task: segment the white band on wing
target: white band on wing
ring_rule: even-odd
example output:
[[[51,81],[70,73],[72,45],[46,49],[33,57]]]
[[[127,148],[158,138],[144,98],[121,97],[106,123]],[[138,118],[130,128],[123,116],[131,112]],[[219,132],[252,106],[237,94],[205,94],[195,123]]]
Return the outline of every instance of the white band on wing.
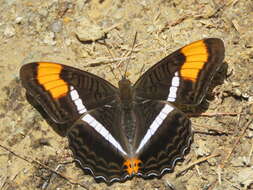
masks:
[[[169,114],[174,108],[171,106],[167,104],[166,104],[160,112],[156,117],[150,126],[146,133],[144,137],[141,141],[138,148],[137,147],[136,153],[137,153],[141,150],[151,137],[152,136],[154,135],[157,130],[161,125],[163,121]]]
[[[93,117],[89,114],[86,114],[85,116],[81,118],[82,120],[86,122],[92,127],[101,135],[115,147],[124,154],[127,155],[127,153],[125,152],[121,146],[110,133],[104,126]]]
[[[83,114],[83,113],[87,112],[87,110],[84,105],[82,101],[79,97],[79,95],[77,91],[75,90],[73,86],[70,86],[70,91],[71,89],[70,94],[70,96],[72,100],[73,100],[77,108],[79,114]]]
[[[171,86],[169,91],[169,95],[168,96],[167,101],[173,102],[175,101],[177,96],[176,94],[180,83],[180,79],[178,75],[178,72],[175,72],[174,77],[172,79]]]

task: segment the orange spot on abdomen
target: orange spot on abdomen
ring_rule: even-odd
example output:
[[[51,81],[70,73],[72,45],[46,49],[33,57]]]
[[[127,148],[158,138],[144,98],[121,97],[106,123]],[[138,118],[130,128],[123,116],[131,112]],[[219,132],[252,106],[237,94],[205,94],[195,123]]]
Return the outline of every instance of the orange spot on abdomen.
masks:
[[[139,165],[141,162],[142,161],[136,158],[129,158],[131,159],[127,159],[124,163],[123,165],[126,166],[126,170],[129,175],[132,175],[138,173],[140,167]]]

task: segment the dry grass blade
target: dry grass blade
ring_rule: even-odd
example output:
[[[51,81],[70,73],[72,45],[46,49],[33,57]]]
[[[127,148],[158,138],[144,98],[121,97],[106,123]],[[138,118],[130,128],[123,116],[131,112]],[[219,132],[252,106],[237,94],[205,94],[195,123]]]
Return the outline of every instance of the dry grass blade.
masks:
[[[88,190],[90,189],[85,185],[79,183],[71,179],[68,178],[70,177],[65,176],[62,174],[49,167],[42,163],[38,161],[23,155],[18,154],[11,150],[10,148],[0,144],[0,147],[5,150],[17,157],[33,165],[38,165],[56,174],[67,181],[71,184],[74,185],[78,185]]]
[[[214,157],[220,156],[220,154],[216,154],[212,155],[205,157],[199,159],[189,164],[184,168],[180,171],[176,173],[177,178],[179,176],[184,172],[188,170],[194,166],[207,160]]]
[[[253,121],[253,119],[249,121],[245,126],[241,134],[236,140],[234,144],[234,145],[231,150],[228,154],[227,156],[220,165],[221,170],[225,167],[228,162],[228,161],[230,158],[236,147],[240,141],[241,139],[245,134],[250,125]],[[217,179],[209,186],[208,190],[210,190],[214,189],[214,188],[218,181],[218,179]]]

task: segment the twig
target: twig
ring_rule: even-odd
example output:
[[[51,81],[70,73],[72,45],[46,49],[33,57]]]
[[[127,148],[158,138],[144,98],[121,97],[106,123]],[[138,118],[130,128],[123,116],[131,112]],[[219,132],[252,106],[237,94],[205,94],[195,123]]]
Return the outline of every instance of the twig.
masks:
[[[221,155],[219,154],[213,154],[215,155],[206,156],[208,157],[203,157],[187,165],[185,168],[178,172],[176,174],[177,178],[179,176],[184,172],[188,170],[193,167],[193,166],[203,162],[211,158],[216,157]]]
[[[218,127],[214,126],[203,126],[199,124],[195,123],[193,123],[193,127],[196,128],[194,127],[205,129],[208,131],[206,132],[194,130],[194,133],[197,133],[211,135],[230,135],[234,134],[232,132],[228,132],[223,130],[220,130]]]
[[[217,173],[218,175],[218,181],[220,185],[221,183],[221,175],[222,171],[221,167],[218,167]]]
[[[221,168],[223,169],[225,167],[226,163],[230,158],[235,149],[239,142],[241,138],[245,135],[246,131],[251,123],[253,122],[253,119],[248,122],[243,130],[241,135],[239,136],[234,144],[234,145],[231,150],[227,156],[221,164]]]
[[[241,190],[241,188],[236,186],[236,185],[231,183],[230,181],[225,178],[224,177],[224,181],[225,181],[230,184],[230,185],[236,189]]]
[[[113,58],[108,58],[104,57],[98,58],[92,61],[88,62],[88,65],[84,67],[95,67],[106,64],[120,61],[124,61],[130,59],[134,59],[135,57],[136,56],[132,56],[130,57],[121,57],[115,58],[111,59]]]
[[[158,30],[158,34],[159,34],[172,27],[177,25],[181,23],[185,20],[189,18],[193,18],[197,19],[204,18],[204,16],[200,15],[190,14],[186,14],[179,18],[174,21],[168,22],[164,25],[162,29],[161,28],[159,32]],[[208,17],[210,18],[217,14],[220,10],[224,8],[225,5],[223,5],[219,7]]]
[[[251,141],[252,141],[251,147],[248,158],[248,163],[246,164],[249,164],[251,160],[251,158],[253,151],[253,137]]]
[[[222,132],[215,130],[210,130],[212,129],[208,130],[208,132],[202,131],[194,130],[194,134],[200,134],[212,136],[227,136],[230,134],[226,132]]]
[[[193,16],[188,14],[186,15],[185,15],[179,18],[174,21],[168,22],[164,25],[162,29],[159,30],[161,31],[158,31],[158,35],[159,34],[170,28],[179,24],[183,22],[183,21],[191,16]]]
[[[121,25],[123,25],[123,23],[117,23],[103,30],[106,34],[107,33],[115,28],[117,28]]]
[[[242,113],[230,112],[219,112],[217,113],[192,113],[186,115],[190,117],[198,116],[196,117],[203,116],[209,117],[220,116],[230,116],[245,115],[249,115],[248,113],[246,114]]]
[[[199,169],[199,167],[200,166],[196,165],[194,166],[197,172],[200,177],[202,176],[202,174]]]
[[[171,183],[167,180],[164,182],[167,184],[164,184],[172,190],[176,190],[176,189],[172,183]]]
[[[227,156],[220,165],[220,168],[223,169],[230,158],[236,147],[243,136],[245,135],[246,131],[250,125],[253,121],[253,119],[249,121],[245,126],[243,130],[241,135],[237,138],[235,143],[234,144],[234,145],[231,150]],[[218,181],[218,179],[216,179],[209,187],[208,189],[211,190],[214,188]]]
[[[46,190],[50,184],[50,183],[54,182],[53,181],[57,176],[57,174],[53,172],[50,177],[51,178],[49,178],[43,183],[41,188],[42,190]],[[59,164],[54,171],[58,171],[60,168],[61,166],[62,168],[62,164]]]
[[[4,176],[0,178],[0,183],[1,181],[0,185],[0,189],[3,189],[4,185],[5,186],[8,176]]]
[[[62,178],[66,180],[73,185],[78,185],[88,190],[90,189],[85,185],[79,183],[70,179],[66,176],[65,176],[62,174],[54,170],[42,163],[38,161],[23,155],[23,156],[20,155],[14,152],[9,148],[5,146],[0,144],[0,147],[5,150],[17,157],[33,165],[38,165],[56,174]]]

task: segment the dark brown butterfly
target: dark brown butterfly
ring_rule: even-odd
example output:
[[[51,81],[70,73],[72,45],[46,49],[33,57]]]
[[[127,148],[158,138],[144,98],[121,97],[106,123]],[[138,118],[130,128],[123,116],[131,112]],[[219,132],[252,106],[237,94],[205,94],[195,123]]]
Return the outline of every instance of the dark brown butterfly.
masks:
[[[155,176],[160,176],[166,171],[172,170],[177,160],[183,158],[185,152],[189,147],[192,136],[190,120],[180,110],[174,107],[178,104],[189,105],[196,105],[200,103],[206,93],[209,84],[214,75],[221,65],[224,58],[224,45],[221,39],[209,38],[192,43],[174,52],[160,61],[143,74],[133,86],[124,76],[119,82],[119,89],[103,79],[95,75],[69,66],[48,62],[35,62],[24,65],[20,71],[21,80],[30,98],[43,108],[44,112],[60,132],[68,137],[70,146],[75,158],[84,170],[89,170],[96,179],[102,179],[106,182],[123,181],[135,175],[144,177]]]

